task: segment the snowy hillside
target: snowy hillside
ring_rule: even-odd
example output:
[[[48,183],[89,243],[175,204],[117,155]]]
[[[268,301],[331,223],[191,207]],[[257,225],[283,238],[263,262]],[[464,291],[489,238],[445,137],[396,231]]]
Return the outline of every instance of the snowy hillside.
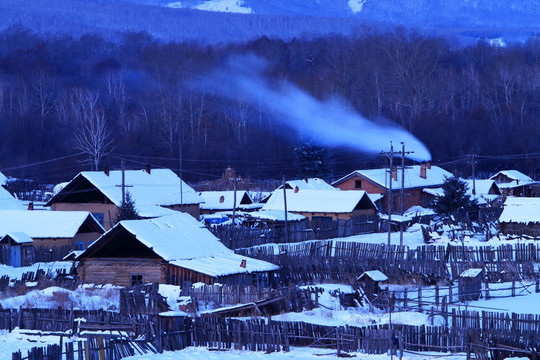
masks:
[[[537,20],[540,15],[540,2],[534,0],[486,1],[472,1],[424,0],[412,2],[403,0],[185,0],[121,0],[113,2],[69,0],[3,0],[0,8],[4,16],[0,17],[0,30],[15,25],[21,25],[40,33],[66,33],[72,35],[81,35],[85,33],[99,33],[108,37],[113,37],[124,31],[145,31],[157,38],[168,40],[201,40],[213,43],[224,41],[245,41],[265,35],[285,39],[301,36],[316,36],[331,33],[349,34],[364,26],[372,28],[385,29],[389,26],[404,26],[437,35],[450,36],[461,40],[474,41],[482,37],[488,39],[501,38],[505,42],[524,39],[540,31],[540,24]]]

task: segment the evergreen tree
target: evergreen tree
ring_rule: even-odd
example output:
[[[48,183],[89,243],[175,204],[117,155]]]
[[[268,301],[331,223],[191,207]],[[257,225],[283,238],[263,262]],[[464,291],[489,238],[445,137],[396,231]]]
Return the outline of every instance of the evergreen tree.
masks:
[[[456,212],[471,210],[477,206],[477,202],[467,194],[467,184],[458,177],[453,176],[445,179],[445,181],[442,186],[444,195],[436,199],[432,207],[438,214],[445,215],[449,215]]]
[[[316,177],[326,179],[330,178],[333,173],[333,162],[331,158],[330,152],[327,147],[316,146],[309,143],[305,143],[295,148],[296,158],[295,164],[297,169],[297,176],[300,178],[311,178]]]
[[[124,201],[119,208],[119,211],[115,220],[115,224],[123,220],[135,220],[140,218],[140,217],[136,209],[134,200],[133,200],[129,191],[126,191],[125,197]]]

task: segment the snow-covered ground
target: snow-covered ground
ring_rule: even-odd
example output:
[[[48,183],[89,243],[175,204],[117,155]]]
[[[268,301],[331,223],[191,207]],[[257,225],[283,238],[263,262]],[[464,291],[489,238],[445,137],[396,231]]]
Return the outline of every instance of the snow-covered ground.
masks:
[[[190,360],[194,359],[217,360],[255,359],[274,360],[304,360],[327,359],[338,358],[335,350],[329,350],[309,348],[292,348],[290,352],[279,352],[268,354],[262,352],[242,351],[233,350],[225,351],[211,351],[204,348],[190,347],[181,351],[171,352],[165,352],[162,354],[153,354],[133,356],[125,358],[127,360]],[[447,360],[462,360],[466,358],[465,354],[424,353],[418,354],[406,353],[403,358],[406,360],[416,360],[435,359],[443,357]],[[390,360],[392,356],[386,355],[369,355],[357,353],[350,355],[356,355],[355,359],[362,360]]]

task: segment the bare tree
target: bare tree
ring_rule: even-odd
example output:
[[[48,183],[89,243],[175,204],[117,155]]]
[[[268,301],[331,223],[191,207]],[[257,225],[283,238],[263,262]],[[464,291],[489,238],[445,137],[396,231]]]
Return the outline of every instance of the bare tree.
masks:
[[[85,161],[91,164],[91,170],[97,170],[104,156],[109,155],[113,148],[112,143],[111,134],[107,127],[107,123],[103,111],[92,105],[91,107],[82,109],[81,115],[85,114],[79,118],[78,128],[75,133],[74,138],[74,147],[78,150],[87,155],[88,159]],[[90,102],[82,102],[80,106],[84,107],[84,104],[93,104],[92,99],[86,99]]]

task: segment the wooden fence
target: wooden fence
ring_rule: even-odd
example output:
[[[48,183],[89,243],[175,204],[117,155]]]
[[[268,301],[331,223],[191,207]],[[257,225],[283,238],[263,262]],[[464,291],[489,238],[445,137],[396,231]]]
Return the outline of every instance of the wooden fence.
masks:
[[[210,226],[209,229],[224,245],[232,249],[238,249],[267,244],[272,243],[276,244],[301,242],[311,240],[327,239],[351,236],[360,234],[378,232],[379,220],[377,216],[359,216],[346,220],[325,221],[324,223],[303,221],[287,223],[287,232],[283,225],[269,225],[264,228],[252,228],[230,225],[214,226]]]
[[[272,352],[289,350],[290,346],[327,348],[335,349],[339,352],[358,352],[368,354],[401,354],[405,351],[474,352],[485,355],[485,351],[497,351],[501,354],[522,353],[540,348],[540,315],[496,313],[492,312],[458,311],[454,309],[446,314],[444,326],[413,326],[393,324],[361,326],[327,326],[298,322],[286,322],[267,319],[252,319],[246,320],[218,317],[204,317],[192,319],[184,317],[161,317],[156,319],[144,341],[137,341],[90,335],[86,344],[82,342],[65,344],[66,350],[62,349],[67,359],[79,360],[116,359],[144,352],[159,352],[165,350],[178,350],[192,345],[207,347],[213,349],[234,349]],[[27,359],[58,359],[59,348],[35,350]],[[15,353],[13,359],[23,359],[20,353]]]
[[[111,339],[104,337],[99,336],[95,337],[89,338],[86,341],[68,342],[64,344],[52,344],[45,347],[34,347],[27,352],[27,356],[23,356],[21,350],[12,354],[12,360],[21,360],[25,359],[32,360],[60,360],[64,359],[71,360],[117,360],[129,356],[151,353],[155,354],[159,351],[150,341],[139,340]]]
[[[540,330],[540,317],[532,315],[503,315],[499,313],[458,312],[453,311],[448,321],[448,326],[432,326],[384,325],[356,327],[352,326],[342,326],[336,327],[297,322],[268,321],[264,319],[242,320],[226,318],[195,318],[193,329],[193,345],[219,349],[233,349],[270,352],[281,351],[288,351],[290,346],[328,348],[346,352],[358,352],[368,354],[401,353],[405,351],[470,352],[473,344],[495,348],[502,345],[514,347],[516,351],[523,349],[538,349],[540,345],[538,334]]]
[[[487,279],[494,282],[501,281],[510,281],[514,279],[536,279],[533,263],[540,261],[540,244],[529,244],[501,245],[495,248],[490,246],[471,247],[450,245],[446,246],[422,246],[411,249],[405,246],[360,243],[330,240],[332,241],[314,241],[292,244],[281,244],[274,246],[255,247],[237,250],[240,254],[268,261],[281,266],[279,273],[282,283],[310,283],[314,281],[348,281],[353,284],[358,275],[367,270],[379,270],[386,274],[392,281],[400,281],[409,278],[432,283],[440,279],[457,279],[462,272],[470,268],[484,267]]]

